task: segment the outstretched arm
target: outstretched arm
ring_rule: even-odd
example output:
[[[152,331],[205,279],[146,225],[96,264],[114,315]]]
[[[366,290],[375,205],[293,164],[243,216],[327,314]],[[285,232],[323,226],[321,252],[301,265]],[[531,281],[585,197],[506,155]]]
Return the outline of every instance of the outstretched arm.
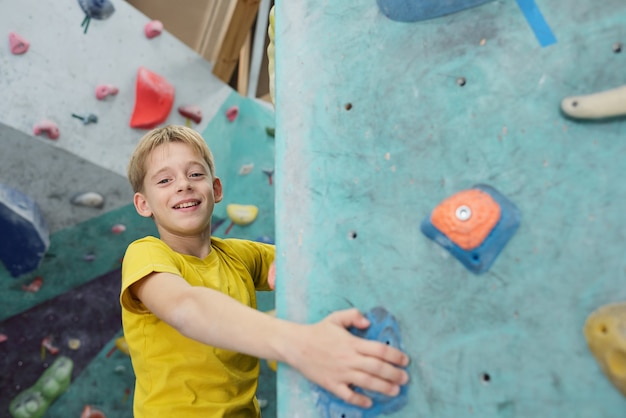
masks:
[[[408,357],[398,350],[385,344],[356,337],[347,331],[346,327],[366,328],[369,324],[367,319],[355,309],[335,312],[316,324],[299,324],[279,319],[250,308],[224,294],[209,288],[191,286],[181,277],[168,273],[152,273],[134,285],[130,289],[151,312],[186,336],[206,344],[266,359],[284,362],[295,368],[307,378],[347,402],[363,407],[368,407],[372,404],[369,398],[352,390],[351,385],[393,396],[398,394],[401,386],[408,381],[408,374],[400,368],[408,365]]]

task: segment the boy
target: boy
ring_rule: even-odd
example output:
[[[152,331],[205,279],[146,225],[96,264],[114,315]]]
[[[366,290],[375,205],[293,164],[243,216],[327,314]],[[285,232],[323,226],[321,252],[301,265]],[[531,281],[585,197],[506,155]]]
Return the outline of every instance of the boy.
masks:
[[[135,418],[178,417],[260,417],[260,411],[255,395],[259,373],[259,358],[281,361],[295,368],[307,378],[348,402],[363,407],[371,407],[371,399],[352,390],[352,385],[395,397],[408,379],[407,373],[399,367],[407,366],[408,356],[384,344],[355,337],[345,329],[351,326],[367,328],[368,320],[354,309],[336,312],[316,324],[298,324],[276,318],[256,310],[255,290],[269,290],[268,271],[274,260],[274,246],[245,240],[211,238],[211,220],[214,204],[222,201],[222,184],[215,174],[212,154],[202,137],[195,130],[182,126],[167,126],[149,131],[141,140],[130,159],[128,177],[135,193],[134,202],[138,214],[154,219],[160,238],[146,237],[130,244],[123,260],[121,296],[122,322],[136,377],[134,411]]]

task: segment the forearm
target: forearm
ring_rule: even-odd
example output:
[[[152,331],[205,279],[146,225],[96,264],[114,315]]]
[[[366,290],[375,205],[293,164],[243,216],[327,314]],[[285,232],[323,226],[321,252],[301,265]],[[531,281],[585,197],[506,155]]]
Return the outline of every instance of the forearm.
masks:
[[[222,293],[209,288],[197,288],[185,293],[175,308],[169,313],[167,321],[182,334],[197,341],[213,346],[243,353],[261,358],[286,362],[286,347],[290,346],[290,341],[301,332],[300,328],[304,326],[279,319],[249,307]]]

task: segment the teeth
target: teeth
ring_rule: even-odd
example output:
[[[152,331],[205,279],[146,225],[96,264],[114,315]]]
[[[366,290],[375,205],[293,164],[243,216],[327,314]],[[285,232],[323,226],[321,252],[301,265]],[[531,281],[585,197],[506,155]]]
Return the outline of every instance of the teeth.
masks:
[[[199,204],[196,202],[186,202],[188,203],[183,203],[179,205],[176,206],[176,208],[186,208],[194,206],[196,206]]]

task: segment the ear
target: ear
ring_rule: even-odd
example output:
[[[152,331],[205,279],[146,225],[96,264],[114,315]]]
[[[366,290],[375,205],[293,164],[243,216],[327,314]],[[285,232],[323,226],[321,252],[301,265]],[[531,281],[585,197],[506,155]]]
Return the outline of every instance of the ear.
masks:
[[[135,207],[138,214],[144,217],[152,217],[152,212],[149,207],[148,203],[145,197],[140,193],[135,193],[133,201]]]
[[[221,201],[223,197],[223,193],[221,181],[220,179],[216,177],[213,181],[213,185],[214,199],[215,203],[217,203]]]

